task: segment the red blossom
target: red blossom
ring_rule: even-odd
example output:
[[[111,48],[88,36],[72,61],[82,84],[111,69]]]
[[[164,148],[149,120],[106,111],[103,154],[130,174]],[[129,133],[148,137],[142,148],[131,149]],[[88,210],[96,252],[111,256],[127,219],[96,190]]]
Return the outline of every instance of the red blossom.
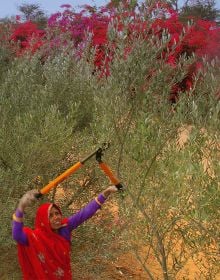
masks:
[[[96,70],[100,72],[101,77],[110,75],[109,66],[114,57],[114,51],[117,45],[109,41],[108,35],[109,23],[114,28],[119,40],[124,40],[124,59],[126,60],[131,53],[133,47],[133,43],[138,36],[147,41],[153,36],[160,40],[165,31],[170,35],[164,48],[158,56],[158,59],[164,59],[168,65],[173,68],[177,67],[180,58],[183,54],[190,58],[194,53],[197,61],[188,68],[186,76],[182,81],[172,86],[171,93],[171,100],[174,101],[181,92],[188,91],[193,87],[194,77],[202,67],[202,57],[206,56],[209,60],[220,56],[220,28],[213,22],[202,20],[194,20],[193,24],[189,26],[180,21],[177,13],[167,4],[158,2],[146,10],[136,10],[132,8],[129,0],[123,0],[120,4],[120,13],[112,2],[99,10],[88,5],[84,5],[82,10],[77,13],[71,10],[71,5],[65,4],[61,6],[64,10],[51,16],[48,21],[48,27],[50,38],[48,45],[59,48],[63,44],[67,43],[61,38],[66,33],[70,34],[79,57],[88,39],[87,34],[90,33],[91,39],[91,48],[95,48],[95,56],[94,63]],[[17,17],[17,24],[12,34],[10,40],[20,44],[19,54],[22,54],[26,49],[33,53],[39,49],[42,45],[45,32],[38,29],[36,24],[29,22],[19,23]],[[150,20],[146,20],[146,15],[154,15]],[[121,34],[126,35],[122,37]]]
[[[17,52],[17,55],[20,55],[25,51],[29,49],[33,53],[43,44],[42,39],[45,33],[43,30],[38,30],[37,25],[29,21],[28,22],[20,23],[17,26],[14,30],[10,38],[10,40],[20,44],[20,48]],[[31,42],[33,41],[34,43]]]
[[[21,20],[21,16],[20,15],[16,15],[15,20],[16,18],[16,22],[19,22]]]
[[[108,40],[107,39],[107,29],[108,27],[101,24],[100,25],[96,25],[93,31],[93,37],[92,41],[94,46],[98,45],[102,45],[107,44]]]

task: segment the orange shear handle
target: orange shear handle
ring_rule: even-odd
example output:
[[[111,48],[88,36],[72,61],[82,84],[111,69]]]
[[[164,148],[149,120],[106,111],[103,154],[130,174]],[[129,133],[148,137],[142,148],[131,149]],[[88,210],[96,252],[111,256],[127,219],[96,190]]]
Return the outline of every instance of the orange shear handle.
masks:
[[[52,181],[50,182],[39,191],[39,194],[36,195],[36,198],[39,198],[44,194],[48,193],[52,188],[57,186],[57,185],[63,181],[68,177],[75,172],[81,167],[83,166],[83,164],[82,162],[78,162],[75,164],[60,175]]]
[[[112,184],[114,184],[119,190],[123,189],[123,186],[117,178],[116,178],[111,170],[108,165],[103,162],[99,162],[99,165],[100,167],[103,171],[109,178]]]

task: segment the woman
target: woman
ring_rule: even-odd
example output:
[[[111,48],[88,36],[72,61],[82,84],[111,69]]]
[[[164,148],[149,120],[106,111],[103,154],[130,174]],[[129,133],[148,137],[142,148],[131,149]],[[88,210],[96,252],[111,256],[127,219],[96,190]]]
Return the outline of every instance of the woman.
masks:
[[[60,279],[71,280],[72,278],[70,260],[71,232],[88,219],[93,216],[105,201],[108,196],[118,190],[115,186],[111,186],[106,189],[96,198],[89,203],[77,213],[67,218],[63,218],[60,208],[55,204],[49,203],[45,203],[40,206],[37,211],[35,221],[35,229],[31,229],[23,226],[23,217],[25,208],[37,199],[35,195],[39,192],[35,190],[29,191],[20,199],[16,212],[13,215],[13,221],[12,232],[13,238],[17,243],[19,261],[23,275],[23,279],[28,280],[34,279],[35,280],[51,280]]]

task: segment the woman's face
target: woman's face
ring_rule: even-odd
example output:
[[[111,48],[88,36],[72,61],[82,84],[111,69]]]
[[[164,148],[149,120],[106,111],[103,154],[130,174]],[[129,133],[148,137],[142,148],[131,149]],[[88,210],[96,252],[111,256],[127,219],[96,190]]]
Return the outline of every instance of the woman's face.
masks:
[[[49,217],[50,225],[53,231],[54,230],[58,230],[61,226],[62,216],[59,211],[56,207],[52,207],[50,210]]]

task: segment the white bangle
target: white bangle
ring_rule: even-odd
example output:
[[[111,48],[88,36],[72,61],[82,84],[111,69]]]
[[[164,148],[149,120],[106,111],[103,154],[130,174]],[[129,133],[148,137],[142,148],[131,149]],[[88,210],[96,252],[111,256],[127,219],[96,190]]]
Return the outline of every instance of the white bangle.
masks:
[[[101,206],[102,205],[100,201],[99,201],[97,197],[96,196],[95,200],[97,204]]]

